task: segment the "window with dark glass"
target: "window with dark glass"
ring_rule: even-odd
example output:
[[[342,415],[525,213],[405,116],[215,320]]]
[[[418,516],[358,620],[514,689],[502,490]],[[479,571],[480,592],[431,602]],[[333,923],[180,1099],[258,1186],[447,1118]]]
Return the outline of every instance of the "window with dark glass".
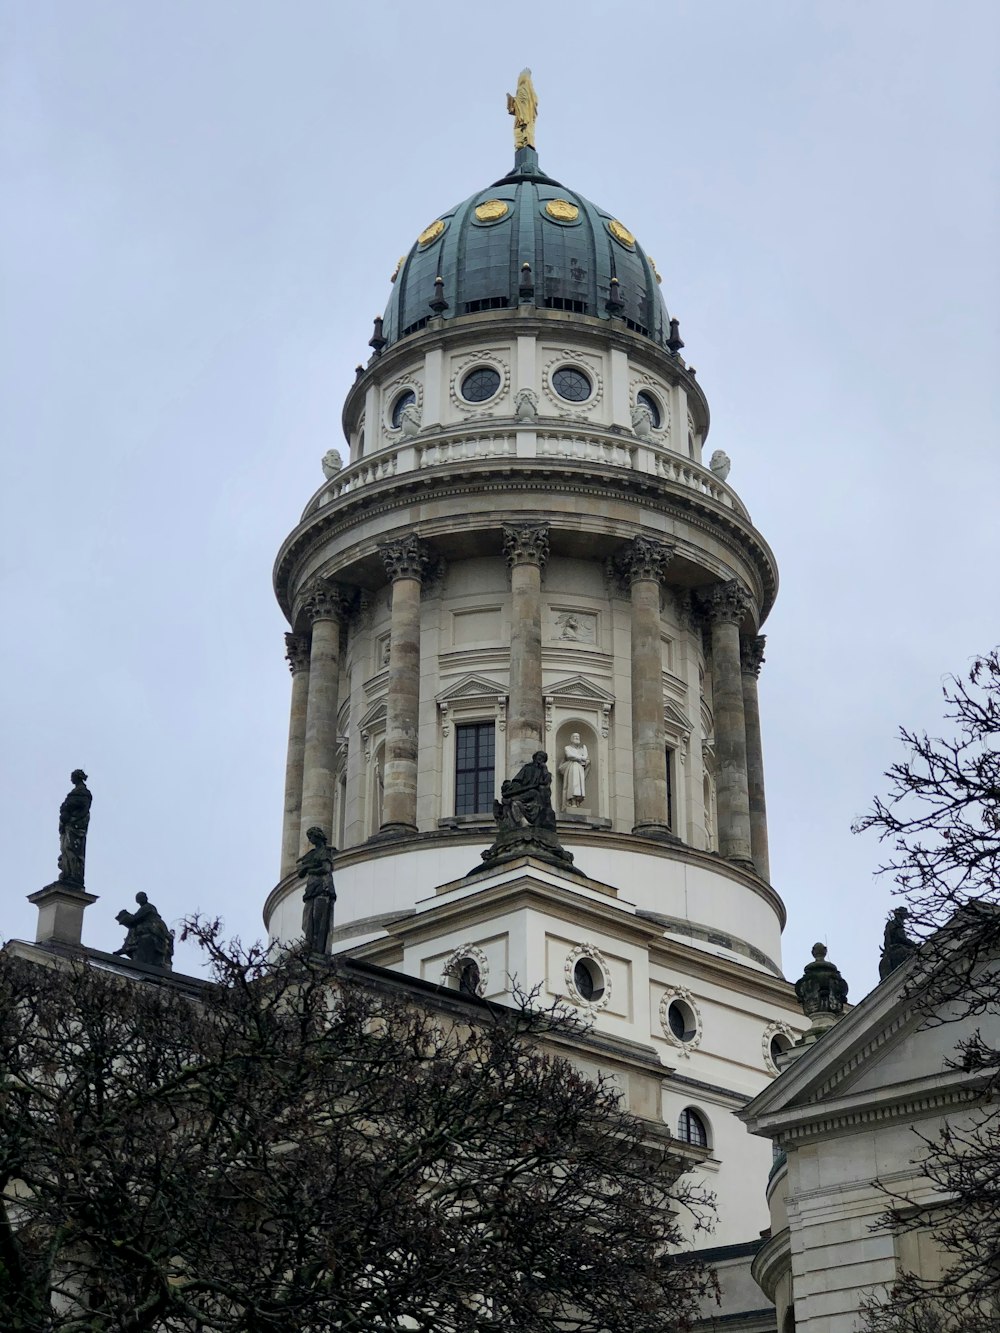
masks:
[[[485,401],[493,397],[499,389],[501,384],[501,376],[493,367],[478,367],[469,372],[461,382],[461,396],[467,401],[476,403]]]
[[[791,1046],[787,1039],[777,1035],[771,1038],[770,1047],[771,1060],[777,1063],[778,1058],[786,1051]]]
[[[416,402],[416,394],[411,390],[406,390],[396,399],[393,405],[391,416],[391,421],[393,428],[400,428],[402,421],[402,414],[405,409]]]
[[[674,831],[674,802],[673,781],[674,753],[672,748],[668,746],[665,751],[666,802],[666,815],[667,825],[670,830]]]
[[[637,395],[636,401],[638,405],[645,407],[650,412],[652,427],[657,430],[661,425],[662,417],[659,405],[655,398],[651,393],[644,391],[640,391]]]
[[[577,402],[585,401],[591,396],[592,386],[588,376],[578,369],[571,367],[562,367],[552,375],[552,385],[558,395],[568,401]]]
[[[575,986],[580,996],[586,1001],[593,1001],[600,998],[604,990],[603,977],[595,963],[580,958],[575,964],[573,977]]]
[[[678,1124],[678,1136],[681,1140],[694,1146],[708,1148],[708,1135],[706,1125],[698,1113],[690,1108],[685,1108],[681,1113]]]
[[[495,789],[495,728],[493,723],[475,723],[456,727],[455,813],[461,815],[492,811]]]
[[[459,975],[459,990],[465,994],[478,996],[481,979],[480,967],[473,959],[468,959],[463,962]]]
[[[694,1016],[686,1006],[677,1001],[673,1001],[669,1006],[667,1015],[668,1023],[671,1032],[677,1040],[686,1042],[692,1040],[696,1033],[696,1025]]]

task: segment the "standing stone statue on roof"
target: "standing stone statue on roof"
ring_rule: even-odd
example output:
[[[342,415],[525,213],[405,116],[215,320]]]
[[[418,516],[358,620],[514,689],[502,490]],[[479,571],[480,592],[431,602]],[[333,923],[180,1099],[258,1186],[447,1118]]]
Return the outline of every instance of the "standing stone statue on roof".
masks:
[[[313,826],[307,830],[307,838],[312,846],[297,860],[297,875],[306,881],[303,905],[302,926],[306,950],[315,953],[325,953],[329,934],[333,919],[333,911],[336,895],[332,873],[334,849],[330,848],[325,834],[319,826]]]
[[[515,95],[507,94],[507,111],[515,118],[514,130],[515,150],[526,148],[535,148],[535,128],[538,106],[538,98],[533,86],[530,68],[524,68],[519,75]]]
[[[146,894],[141,891],[134,896],[139,909],[134,913],[126,910],[119,911],[116,917],[117,922],[127,928],[127,935],[122,947],[115,951],[116,955],[128,957],[133,962],[169,969],[172,965],[174,937],[154,905],[150,903]]]
[[[82,769],[75,769],[71,775],[71,781],[74,785],[60,806],[59,821],[60,852],[58,860],[59,875],[58,882],[80,889],[84,889],[86,842],[92,799],[92,795],[86,785],[87,775]]]
[[[883,946],[880,957],[879,970],[880,979],[884,979],[905,962],[915,951],[918,944],[907,935],[905,923],[909,911],[904,907],[896,907],[890,915],[885,927]]]

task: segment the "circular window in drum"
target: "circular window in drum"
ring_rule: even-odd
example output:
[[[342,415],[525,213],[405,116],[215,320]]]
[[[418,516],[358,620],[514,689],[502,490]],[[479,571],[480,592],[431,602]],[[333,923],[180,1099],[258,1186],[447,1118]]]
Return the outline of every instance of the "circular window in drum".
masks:
[[[590,398],[592,391],[591,381],[585,373],[573,367],[563,367],[554,372],[552,379],[552,385],[556,393],[565,400],[573,402],[583,402]]]
[[[501,377],[497,370],[492,367],[482,366],[474,369],[465,375],[461,383],[461,395],[467,402],[480,403],[487,401],[496,395],[501,385]]]
[[[413,390],[406,390],[398,396],[393,405],[391,415],[391,424],[394,429],[400,429],[402,422],[402,418],[404,410],[416,402],[416,396]]]
[[[593,960],[580,958],[575,964],[573,972],[573,978],[574,984],[581,998],[587,1002],[595,1002],[603,996],[604,990],[604,978],[599,967]]]
[[[661,426],[662,416],[658,402],[653,395],[645,391],[640,391],[635,398],[638,405],[646,408],[650,415],[652,428],[657,430]]]
[[[697,1026],[693,1012],[682,1002],[675,1000],[670,1003],[667,1013],[667,1020],[671,1032],[678,1041],[689,1042],[696,1036]]]

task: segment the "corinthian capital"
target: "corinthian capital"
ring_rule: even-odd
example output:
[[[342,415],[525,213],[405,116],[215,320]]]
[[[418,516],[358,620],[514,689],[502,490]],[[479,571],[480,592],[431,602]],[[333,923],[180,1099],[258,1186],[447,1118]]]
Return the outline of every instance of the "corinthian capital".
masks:
[[[547,525],[520,524],[516,525],[504,525],[502,529],[505,556],[509,567],[521,564],[535,564],[542,568],[547,561],[549,550],[549,529]]]
[[[309,587],[302,604],[304,612],[311,624],[321,620],[339,620],[345,615],[348,608],[348,599],[343,588],[339,585],[318,577]]]
[[[764,650],[766,642],[766,636],[761,635],[746,639],[741,639],[741,669],[743,673],[759,677],[761,667],[764,661]]]
[[[293,633],[285,633],[286,655],[290,670],[293,675],[298,671],[308,668],[310,659],[310,644],[307,636]]]
[[[627,585],[642,580],[662,582],[668,565],[674,554],[675,548],[667,543],[639,535],[617,552],[615,559],[616,569],[622,582]]]
[[[378,548],[390,582],[403,578],[422,579],[430,558],[426,546],[412,533],[400,539],[381,543]]]
[[[754,605],[754,598],[736,579],[714,585],[700,594],[700,603],[709,622],[714,625],[720,623],[739,624]]]

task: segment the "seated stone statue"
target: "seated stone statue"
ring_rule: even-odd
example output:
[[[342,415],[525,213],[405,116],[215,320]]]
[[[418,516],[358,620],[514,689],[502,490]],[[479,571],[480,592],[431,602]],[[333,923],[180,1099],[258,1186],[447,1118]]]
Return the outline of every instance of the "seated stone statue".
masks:
[[[555,830],[556,820],[551,798],[552,779],[547,767],[547,752],[537,750],[529,763],[523,765],[514,778],[504,781],[501,788],[501,799],[494,802],[494,815],[501,831],[511,831],[526,827]]]
[[[128,957],[134,962],[166,968],[170,968],[172,964],[174,937],[155,907],[149,902],[146,893],[140,892],[135,895],[138,909],[135,913],[125,910],[119,911],[116,917],[117,922],[127,928],[127,934],[123,946],[115,951],[115,955]]]
[[[900,966],[915,952],[917,945],[907,934],[905,924],[908,913],[906,907],[896,907],[890,916],[885,927],[883,945],[880,956],[879,971],[880,979],[884,979]]]
[[[297,860],[297,875],[306,880],[303,902],[302,928],[306,950],[316,953],[325,953],[329,934],[333,920],[333,911],[336,895],[332,873],[334,849],[330,848],[325,834],[319,826],[313,826],[307,830],[306,836],[312,847]]]

